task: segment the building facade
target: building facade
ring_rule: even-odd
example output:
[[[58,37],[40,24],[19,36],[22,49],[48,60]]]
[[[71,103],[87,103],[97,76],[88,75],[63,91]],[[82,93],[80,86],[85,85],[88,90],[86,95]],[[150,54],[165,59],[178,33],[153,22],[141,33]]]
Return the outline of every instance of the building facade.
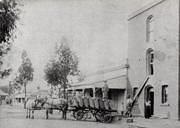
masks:
[[[172,119],[179,119],[179,92],[178,94],[179,86],[179,49],[179,0],[156,0],[156,1],[147,5],[135,12],[129,15],[128,22],[129,28],[128,33],[129,37],[128,50],[128,59],[129,67],[128,72],[129,84],[132,88],[135,91],[140,88],[146,78],[149,77],[149,79],[139,97],[135,105],[133,113],[143,116],[146,112],[145,105],[146,100],[151,100],[151,116],[164,117]]]

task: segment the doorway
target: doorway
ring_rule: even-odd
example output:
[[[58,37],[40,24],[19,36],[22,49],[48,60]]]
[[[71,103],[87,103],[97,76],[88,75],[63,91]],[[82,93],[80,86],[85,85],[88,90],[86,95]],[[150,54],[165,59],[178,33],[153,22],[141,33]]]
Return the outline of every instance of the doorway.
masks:
[[[144,105],[144,114],[147,115],[147,113],[150,118],[154,113],[154,90],[153,86],[149,85],[147,86],[146,86],[145,90]],[[150,103],[149,109],[147,109],[147,107],[146,103],[149,99]]]

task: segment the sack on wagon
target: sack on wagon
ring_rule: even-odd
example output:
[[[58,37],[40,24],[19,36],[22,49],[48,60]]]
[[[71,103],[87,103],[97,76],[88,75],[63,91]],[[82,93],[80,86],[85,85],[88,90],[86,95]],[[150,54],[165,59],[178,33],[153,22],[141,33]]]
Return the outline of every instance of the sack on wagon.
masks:
[[[111,108],[110,104],[110,100],[106,99],[104,101],[104,105],[106,110],[110,110]]]
[[[75,107],[79,107],[79,103],[76,97],[75,96],[72,100],[72,105],[71,106]]]
[[[115,107],[115,103],[111,100],[109,101],[110,109],[112,110],[116,110],[118,108]]]
[[[89,108],[90,104],[89,103],[89,98],[88,97],[84,97],[83,102],[84,100],[84,106],[87,108]]]
[[[80,96],[78,96],[77,99],[79,106],[79,107],[83,107],[84,106],[84,102],[82,97]]]
[[[89,104],[91,108],[95,108],[94,98],[89,98]]]
[[[100,108],[99,103],[99,98],[95,98],[94,101],[95,108],[98,109]]]
[[[103,99],[99,99],[99,103],[100,109],[105,109],[105,107]]]

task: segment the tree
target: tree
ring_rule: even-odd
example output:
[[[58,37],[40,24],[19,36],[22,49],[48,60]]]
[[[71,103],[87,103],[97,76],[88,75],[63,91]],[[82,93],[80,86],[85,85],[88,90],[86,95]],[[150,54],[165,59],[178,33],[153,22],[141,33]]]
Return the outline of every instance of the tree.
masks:
[[[25,96],[26,99],[26,89],[27,83],[28,81],[32,81],[33,79],[33,74],[34,70],[32,66],[32,64],[29,58],[28,57],[27,52],[24,50],[22,53],[22,63],[19,68],[18,70],[19,72],[18,78],[17,79],[19,80],[17,80],[20,85],[24,86]]]
[[[19,81],[19,77],[17,76],[11,81],[9,81],[9,95],[13,95],[17,90],[19,92],[20,91],[22,87],[20,85]]]
[[[46,66],[44,72],[45,70],[45,80],[50,84],[55,87],[60,86],[59,91],[60,93],[60,88],[63,88],[63,95],[65,99],[65,89],[67,88],[68,82],[68,76],[71,75],[76,75],[78,72],[78,59],[76,55],[72,52],[67,42],[67,40],[66,38],[62,38],[60,47],[56,46],[55,58],[51,59],[47,65]],[[60,94],[59,95],[60,97]]]
[[[1,0],[0,3],[0,71],[0,78],[3,78],[9,75],[12,70],[10,69],[1,69],[1,68],[3,64],[2,56],[3,58],[5,54],[6,55],[11,48],[12,41],[11,43],[10,39],[14,40],[12,39],[15,37],[14,32],[14,31],[16,27],[16,22],[19,18],[20,10],[17,2],[15,1],[17,0]]]

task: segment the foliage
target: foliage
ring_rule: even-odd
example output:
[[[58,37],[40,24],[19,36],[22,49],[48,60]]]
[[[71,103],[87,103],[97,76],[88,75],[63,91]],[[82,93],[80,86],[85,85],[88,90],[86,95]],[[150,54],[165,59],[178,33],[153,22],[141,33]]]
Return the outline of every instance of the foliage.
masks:
[[[27,55],[27,53],[28,52],[24,51],[22,53],[22,63],[18,70],[19,72],[18,79],[18,83],[20,83],[22,85],[29,81],[32,81],[33,79],[33,74],[34,70],[32,66],[32,64],[30,60]]]
[[[9,82],[9,93],[10,95],[15,93],[16,91],[20,91],[21,90],[20,81],[18,76],[16,76],[13,80]]]
[[[8,42],[9,40],[13,35],[12,31],[16,28],[16,21],[19,17],[20,10],[18,9],[17,5],[18,5],[16,1],[14,0],[5,0],[1,2],[0,3],[0,12],[1,10],[0,15],[0,43],[4,42]]]
[[[62,88],[66,88],[68,82],[68,78],[66,78],[70,75],[76,75],[78,71],[78,59],[76,55],[72,52],[68,44],[66,39],[64,37],[61,41],[61,43],[60,47],[56,46],[56,54],[55,58],[51,59],[47,65],[46,66],[44,72],[45,70],[45,78],[48,83],[54,86],[58,86],[59,84]]]
[[[18,4],[16,0],[1,0],[0,3],[0,57],[2,57],[6,54],[7,54],[11,47],[11,44],[10,39],[12,39],[16,36],[14,36],[14,31],[16,27],[16,22],[19,18],[20,10],[18,7]],[[6,69],[2,71],[0,71],[0,78],[3,78],[9,75],[12,70],[10,69]],[[2,58],[0,58],[0,69],[3,63]]]

